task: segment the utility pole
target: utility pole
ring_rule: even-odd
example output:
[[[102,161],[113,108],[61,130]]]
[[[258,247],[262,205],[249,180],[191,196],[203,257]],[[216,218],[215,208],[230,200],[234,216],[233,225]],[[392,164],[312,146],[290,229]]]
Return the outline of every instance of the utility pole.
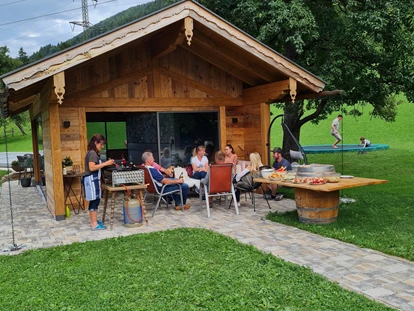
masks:
[[[87,0],[82,0],[82,16],[83,20],[81,21],[74,21],[68,22],[74,26],[72,26],[72,30],[73,32],[74,28],[76,25],[81,26],[83,27],[83,31],[86,37],[86,30],[92,26],[92,25],[89,21],[88,7]],[[98,1],[99,0],[92,0],[94,7],[95,8]],[[76,0],[72,0],[74,1]]]

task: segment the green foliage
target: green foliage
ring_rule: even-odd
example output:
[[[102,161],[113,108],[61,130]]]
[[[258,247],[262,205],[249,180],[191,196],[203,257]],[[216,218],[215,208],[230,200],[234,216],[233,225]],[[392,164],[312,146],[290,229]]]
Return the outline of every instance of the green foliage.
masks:
[[[398,112],[395,123],[384,123],[380,120],[371,118],[370,111],[365,110],[362,116],[357,118],[345,116],[341,123],[343,134],[344,144],[358,144],[360,136],[364,136],[374,144],[379,143],[385,143],[389,145],[390,149],[383,151],[374,151],[361,154],[354,152],[349,152],[330,154],[307,154],[309,163],[334,164],[337,172],[362,177],[384,179],[388,180],[389,184],[341,190],[340,196],[356,199],[355,203],[341,204],[337,222],[332,224],[319,226],[299,223],[296,212],[284,215],[270,214],[269,219],[319,234],[407,259],[414,260],[414,210],[410,207],[414,206],[414,199],[412,195],[412,186],[414,179],[410,169],[412,165],[412,150],[414,150],[414,134],[409,130],[414,112],[414,105],[407,102],[397,106]],[[329,120],[322,121],[319,125],[306,124],[301,130],[301,145],[332,144],[334,139],[329,132],[330,124],[334,116],[330,116]],[[273,146],[278,145],[281,139],[280,129],[275,125],[272,138]],[[293,198],[294,189],[281,189],[287,197]],[[401,96],[396,99],[401,101]]]
[[[343,289],[305,267],[289,263],[232,239],[204,229],[178,229],[83,243],[45,249],[32,250],[16,256],[0,256],[2,295],[0,309],[5,310],[157,310],[279,310],[392,310],[363,296]]]

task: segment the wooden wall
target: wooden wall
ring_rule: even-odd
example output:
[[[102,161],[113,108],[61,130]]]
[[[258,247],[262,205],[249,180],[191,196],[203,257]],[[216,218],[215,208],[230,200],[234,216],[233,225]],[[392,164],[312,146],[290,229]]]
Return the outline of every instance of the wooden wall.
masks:
[[[84,158],[88,141],[86,134],[86,112],[149,111],[217,111],[225,118],[220,120],[221,134],[221,149],[227,143],[232,144],[241,159],[248,159],[250,152],[260,152],[263,162],[267,162],[266,138],[270,115],[268,104],[256,104],[242,107],[243,82],[181,47],[159,59],[151,59],[150,50],[147,43],[132,45],[122,50],[113,52],[108,56],[97,59],[75,69],[65,72],[66,92],[63,104],[59,106],[58,125],[52,129],[47,115],[49,111],[44,110],[43,123],[45,162],[51,161],[50,134],[58,128],[61,147],[60,160],[69,155],[73,157],[74,165],[80,165],[84,170]],[[55,201],[56,195],[52,195],[57,182],[63,184],[60,176],[54,176],[55,183],[47,181],[49,210],[62,214],[61,203]],[[149,109],[145,101],[130,101],[134,99],[158,98],[166,100],[151,102]],[[217,103],[221,100],[226,100],[231,105],[213,104],[217,98]],[[64,128],[62,121],[70,121],[70,128]],[[73,188],[80,190],[80,184],[76,181]],[[202,104],[203,100],[210,100],[212,104]],[[48,174],[47,180],[54,178]]]

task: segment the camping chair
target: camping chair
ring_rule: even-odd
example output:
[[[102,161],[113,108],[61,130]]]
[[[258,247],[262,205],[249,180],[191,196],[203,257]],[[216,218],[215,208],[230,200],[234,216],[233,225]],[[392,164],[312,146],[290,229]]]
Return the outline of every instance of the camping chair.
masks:
[[[225,196],[226,200],[226,207],[227,205],[227,196],[231,195],[234,200],[235,204],[234,205],[237,216],[239,213],[237,203],[235,199],[235,193],[232,181],[233,177],[233,164],[229,163],[230,164],[216,164],[210,165],[209,172],[209,177],[206,185],[200,182],[200,190],[199,194],[200,204],[200,211],[202,208],[202,196],[204,191],[207,212],[207,216],[210,217],[209,197],[218,197]]]
[[[148,168],[144,166],[142,166],[144,170],[144,181],[147,186],[146,191],[144,197],[144,202],[148,194],[149,195],[158,198],[156,205],[153,211],[152,215],[153,217],[155,213],[161,202],[161,200],[165,203],[166,203],[168,209],[168,198],[166,201],[165,197],[170,196],[175,193],[180,193],[182,211],[184,211],[184,207],[183,203],[182,192],[181,184],[178,184],[180,188],[172,191],[165,192],[165,187],[168,186],[164,184],[161,188],[162,189],[159,189]]]
[[[254,212],[256,211],[255,206],[255,194],[258,188],[262,188],[262,183],[253,182],[253,178],[251,174],[251,172],[249,172],[249,173],[243,176],[238,183],[234,178],[233,182],[234,184],[234,188],[235,188],[246,193],[249,193],[249,195],[252,201],[253,209],[254,207]],[[270,205],[265,195],[264,197],[268,205],[269,209],[271,209]],[[233,199],[232,199],[229,206],[229,209],[232,203]],[[263,187],[262,190],[264,193],[263,189]]]

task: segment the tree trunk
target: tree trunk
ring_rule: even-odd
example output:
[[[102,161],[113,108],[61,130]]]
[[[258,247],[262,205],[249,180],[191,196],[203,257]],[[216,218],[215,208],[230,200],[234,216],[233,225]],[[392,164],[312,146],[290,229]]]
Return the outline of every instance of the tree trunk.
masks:
[[[15,124],[19,129],[21,131],[22,135],[26,135],[26,134],[21,124],[16,122],[15,123]]]

